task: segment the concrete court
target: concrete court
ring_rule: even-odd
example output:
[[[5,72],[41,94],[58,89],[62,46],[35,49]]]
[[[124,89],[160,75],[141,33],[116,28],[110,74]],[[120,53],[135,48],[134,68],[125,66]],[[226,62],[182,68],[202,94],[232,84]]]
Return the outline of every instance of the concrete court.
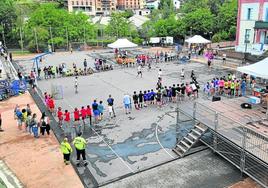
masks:
[[[74,107],[80,107],[92,103],[93,99],[103,100],[105,105],[108,95],[111,93],[115,100],[117,118],[112,120],[106,119],[100,123],[101,128],[93,128],[93,135],[84,134],[89,142],[87,152],[87,156],[90,163],[88,167],[96,180],[100,185],[125,175],[130,174],[173,159],[177,157],[171,150],[174,146],[176,142],[175,124],[176,120],[175,106],[171,104],[161,109],[154,107],[150,107],[139,111],[133,110],[130,116],[126,116],[123,111],[122,99],[125,92],[131,94],[135,91],[152,89],[156,86],[158,68],[161,68],[163,72],[163,84],[169,86],[175,84],[180,83],[180,71],[183,67],[186,71],[186,81],[189,81],[190,71],[194,69],[201,84],[214,77],[228,74],[223,70],[213,71],[209,72],[204,64],[193,63],[182,65],[169,62],[169,63],[153,65],[152,69],[149,73],[146,68],[143,71],[143,78],[136,78],[136,68],[117,68],[112,71],[97,73],[92,75],[79,77],[78,94],[74,95],[74,77],[62,78],[38,81],[38,85],[42,92],[49,91],[50,93],[52,84],[63,85],[64,99],[56,101],[57,106],[73,111]],[[68,67],[71,67],[73,62],[77,62],[77,66],[82,68],[82,63],[85,57],[92,66],[94,59],[85,52],[83,52],[48,55],[42,62],[46,65],[51,65],[66,62]],[[180,130],[182,136],[191,125],[185,123]],[[31,63],[21,62],[26,67],[31,67]],[[105,115],[107,118],[107,111]]]

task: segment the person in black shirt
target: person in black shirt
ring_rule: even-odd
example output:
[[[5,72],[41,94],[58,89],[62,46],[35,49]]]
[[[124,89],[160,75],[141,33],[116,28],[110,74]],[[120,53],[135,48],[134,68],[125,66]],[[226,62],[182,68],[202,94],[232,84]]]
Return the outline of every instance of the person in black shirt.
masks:
[[[162,106],[162,95],[161,90],[158,90],[156,94],[156,99],[158,107],[161,108]]]
[[[180,100],[180,93],[181,91],[180,84],[177,84],[176,89],[175,87],[177,99]]]
[[[136,92],[135,90],[134,92],[133,98],[135,109],[138,110],[139,110],[139,104],[138,103],[139,97]]]
[[[185,92],[186,88],[184,84],[182,82],[181,87],[181,97],[182,101],[185,95]]]
[[[110,94],[108,100],[107,98],[108,108],[110,106],[112,108],[113,116],[116,117],[113,105],[114,105],[114,100],[111,96]]]
[[[143,96],[144,96],[142,92],[141,90],[138,96],[139,100],[139,108],[142,108],[143,106]]]
[[[176,88],[174,83],[171,89],[172,101],[174,104],[176,101]]]

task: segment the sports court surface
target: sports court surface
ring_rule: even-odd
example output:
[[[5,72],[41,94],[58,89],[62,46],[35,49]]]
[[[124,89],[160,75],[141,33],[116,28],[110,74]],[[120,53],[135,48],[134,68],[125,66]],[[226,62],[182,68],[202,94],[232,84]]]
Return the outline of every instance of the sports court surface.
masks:
[[[152,64],[152,69],[148,72],[147,67],[143,69],[143,78],[137,78],[137,68],[126,68],[116,67],[111,71],[95,73],[92,75],[78,77],[78,94],[75,94],[74,85],[74,77],[69,77],[44,80],[38,81],[38,86],[43,93],[46,92],[50,93],[52,85],[61,85],[63,89],[63,99],[56,101],[56,105],[71,111],[76,107],[81,108],[81,106],[91,105],[94,99],[100,100],[104,101],[105,112],[103,121],[92,128],[86,127],[84,137],[88,140],[87,155],[87,159],[90,163],[87,167],[90,171],[99,185],[101,185],[119,178],[166,162],[178,158],[171,150],[175,146],[176,140],[176,136],[180,137],[184,135],[191,126],[191,122],[187,121],[187,117],[182,117],[183,123],[179,128],[178,135],[176,135],[176,104],[169,104],[160,109],[155,106],[151,106],[138,111],[133,108],[130,115],[125,115],[123,107],[123,97],[125,93],[132,95],[134,91],[154,89],[157,81],[157,72],[161,67],[163,74],[163,85],[170,86],[173,84],[181,83],[180,76],[181,69],[184,68],[186,73],[186,77],[185,81],[190,81],[190,73],[193,69],[201,86],[206,82],[214,77],[228,74],[225,70],[218,70],[208,71],[206,65],[197,63],[183,64],[179,64],[175,62],[156,64]],[[46,56],[43,60],[41,67],[66,63],[70,69],[75,61],[78,67],[83,68],[83,60],[86,58],[89,65],[94,67],[94,52],[74,52],[73,54],[67,53],[60,53]],[[115,100],[115,106],[116,118],[112,119],[108,119],[107,105],[106,101],[110,93]],[[19,64],[29,71],[32,66],[32,60],[19,61]],[[101,53],[111,53],[107,49]],[[200,100],[207,100],[201,95]]]

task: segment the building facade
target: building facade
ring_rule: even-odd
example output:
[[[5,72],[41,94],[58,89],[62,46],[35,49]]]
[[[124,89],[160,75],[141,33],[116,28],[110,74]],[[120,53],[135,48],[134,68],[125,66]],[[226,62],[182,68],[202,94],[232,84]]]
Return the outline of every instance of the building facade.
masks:
[[[117,8],[120,10],[133,9],[131,10],[143,9],[144,7],[144,0],[117,0]]]
[[[109,15],[112,11],[116,10],[117,2],[117,0],[68,0],[68,11],[71,12],[75,12],[80,11],[90,16],[101,15]]]
[[[237,21],[236,44],[236,51],[245,52],[256,54],[261,54],[268,49],[268,0],[238,0],[238,10]]]

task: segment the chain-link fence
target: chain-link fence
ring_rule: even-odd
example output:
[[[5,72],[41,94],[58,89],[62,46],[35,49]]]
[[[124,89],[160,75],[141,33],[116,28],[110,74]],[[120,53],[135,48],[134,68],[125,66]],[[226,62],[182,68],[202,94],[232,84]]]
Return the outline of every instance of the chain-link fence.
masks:
[[[115,40],[115,37],[108,35],[103,28],[98,28],[92,27],[92,28],[77,26],[77,28],[59,27],[37,27],[33,28],[19,27],[13,28],[10,33],[2,33],[0,36],[0,40],[6,44],[7,48],[13,50],[17,50],[23,52],[27,51],[34,52],[56,51],[85,50],[89,49],[92,46],[105,46]]]

